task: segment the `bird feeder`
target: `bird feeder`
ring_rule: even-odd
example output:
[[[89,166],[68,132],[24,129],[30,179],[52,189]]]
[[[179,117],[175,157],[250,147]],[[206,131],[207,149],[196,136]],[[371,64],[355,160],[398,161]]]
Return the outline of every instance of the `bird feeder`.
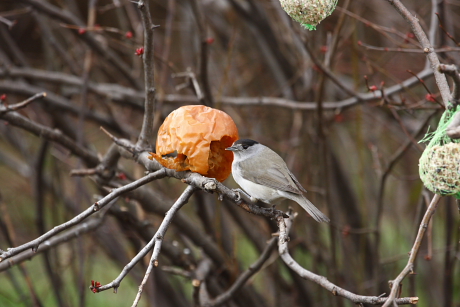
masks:
[[[230,116],[222,111],[201,105],[187,105],[179,108],[169,114],[159,129],[156,146],[156,153],[151,153],[150,159],[155,159],[165,167],[179,171],[191,171],[196,172],[208,177],[215,178],[222,183],[231,173],[231,166],[233,159],[233,153],[224,149],[234,144],[232,143],[238,139],[238,131],[234,122]]]

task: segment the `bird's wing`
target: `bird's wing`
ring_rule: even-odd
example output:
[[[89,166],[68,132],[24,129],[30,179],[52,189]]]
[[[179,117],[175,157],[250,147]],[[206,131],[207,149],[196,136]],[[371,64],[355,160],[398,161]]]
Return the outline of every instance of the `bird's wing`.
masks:
[[[292,172],[288,169],[289,174],[292,179],[296,185],[301,191],[306,192],[307,192],[305,188],[303,188],[303,187],[300,183],[296,178]]]
[[[270,187],[279,190],[298,194],[302,194],[298,187],[300,185],[295,177],[290,173],[281,157],[273,151],[269,157],[270,165],[268,165],[255,159],[245,160],[239,162],[240,166],[241,176],[245,179],[255,183]],[[248,172],[247,169],[252,169],[255,171]],[[273,167],[273,165],[278,165],[281,167]],[[284,167],[286,171],[282,171]]]

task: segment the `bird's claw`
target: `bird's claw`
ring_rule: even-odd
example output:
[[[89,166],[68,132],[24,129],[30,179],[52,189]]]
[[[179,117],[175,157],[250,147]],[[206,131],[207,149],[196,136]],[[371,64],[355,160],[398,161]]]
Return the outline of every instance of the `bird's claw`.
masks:
[[[235,200],[236,202],[240,202],[242,199],[240,192],[242,190],[238,189],[234,189],[232,190],[236,195],[237,196]]]

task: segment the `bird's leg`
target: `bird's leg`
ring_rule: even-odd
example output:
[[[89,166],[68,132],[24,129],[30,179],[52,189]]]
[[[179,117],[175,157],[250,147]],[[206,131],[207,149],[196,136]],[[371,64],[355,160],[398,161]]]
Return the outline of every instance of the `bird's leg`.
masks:
[[[238,202],[242,200],[242,196],[240,195],[244,195],[247,199],[251,200],[249,201],[254,204],[258,202],[258,199],[255,198],[250,195],[241,189],[239,188],[235,189],[232,190],[238,195],[238,197],[236,201]]]

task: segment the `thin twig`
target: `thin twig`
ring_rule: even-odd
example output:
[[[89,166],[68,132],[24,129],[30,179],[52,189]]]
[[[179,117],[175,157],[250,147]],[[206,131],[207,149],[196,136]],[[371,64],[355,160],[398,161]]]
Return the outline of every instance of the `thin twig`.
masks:
[[[435,101],[438,104],[444,109],[446,109],[446,108],[441,102],[436,99],[435,94],[434,96],[428,87],[427,86],[423,79],[418,78],[418,76],[410,70],[407,70],[407,72],[411,74],[418,79],[419,79],[420,83],[425,89],[428,93]]]
[[[76,142],[66,135],[59,130],[50,128],[46,126],[42,125],[31,120],[16,112],[9,112],[1,115],[0,118],[1,119],[6,121],[13,126],[19,127],[27,131],[40,137],[42,137],[59,144],[63,146],[69,150],[75,155],[83,159],[88,166],[94,166],[99,163],[99,159],[96,154],[90,151],[83,147],[77,145]]]
[[[112,204],[116,202],[116,199],[114,199],[103,209],[94,217],[85,222],[83,222],[76,226],[72,229],[66,232],[57,235],[45,241],[35,250],[30,250],[9,258],[5,261],[0,262],[0,272],[7,270],[13,266],[30,259],[54,247],[92,231],[100,226],[104,220],[105,214]]]
[[[154,249],[148,270],[145,275],[137,296],[135,302],[139,300],[142,292],[143,287],[153,267],[154,266],[158,266],[158,258],[161,247],[161,243],[170,224],[172,219],[177,211],[188,202],[188,200],[195,191],[196,187],[188,186],[182,194],[166,214],[159,228],[151,240],[123,269],[117,278],[110,283],[96,288],[91,288],[95,293],[104,291],[113,288],[115,293],[116,293],[121,282],[129,272],[148,252]]]
[[[242,273],[228,290],[214,298],[202,306],[208,307],[221,305],[225,303],[232,298],[237,291],[254,275],[261,269],[264,264],[269,258],[273,251],[276,247],[278,239],[277,237],[273,237],[259,257],[254,263],[250,265],[248,269]]]
[[[455,37],[450,34],[445,28],[443,25],[440,14],[436,12],[435,14],[437,17],[439,21],[439,26],[443,31],[449,38],[450,39],[451,39],[458,47],[459,43],[455,38]]]
[[[438,112],[432,112],[419,127],[412,137],[410,138],[396,150],[393,154],[389,159],[385,169],[381,172],[379,188],[377,204],[377,211],[374,224],[377,230],[380,228],[380,222],[383,209],[384,201],[384,195],[387,177],[388,177],[396,163],[411,146],[413,143],[413,139],[425,131],[425,127],[431,119]]]
[[[138,89],[140,88],[138,81],[132,74],[131,70],[125,62],[119,57],[117,53],[110,48],[105,48],[104,46],[91,31],[79,36],[84,42],[90,46],[93,50],[99,54],[101,58],[106,60],[121,73],[120,75],[126,78],[132,85]],[[41,13],[45,14],[54,19],[70,24],[76,25],[82,28],[86,26],[84,22],[77,17],[68,10],[60,9],[60,8],[45,1],[35,0],[19,0],[16,2],[26,3]]]
[[[388,299],[382,307],[389,307],[393,302],[397,301],[396,296],[402,281],[409,273],[413,273],[413,269],[415,260],[418,252],[426,230],[431,219],[436,209],[441,196],[437,194],[435,194],[420,224],[418,233],[412,248],[410,252],[410,256],[408,262],[406,266],[392,283],[392,287],[391,292]]]
[[[0,105],[0,116],[8,112],[15,111],[19,110],[19,109],[23,108],[32,102],[40,99],[46,97],[46,92],[42,92],[34,95],[31,97],[19,103],[11,105],[3,106]]]
[[[184,77],[185,79],[185,83],[178,86],[176,89],[180,89],[182,87],[191,86],[193,89],[199,102],[205,105],[206,105],[205,101],[205,97],[196,77],[195,73],[189,68],[187,68],[187,70],[183,72],[172,74],[172,78],[179,77]]]
[[[21,81],[1,80],[0,83],[0,92],[16,94],[27,96],[32,96],[38,93],[44,92],[43,88],[38,86],[32,85]],[[82,109],[81,108],[62,96],[56,94],[48,91],[46,97],[42,97],[48,105],[52,107],[57,111],[62,111],[78,117]],[[85,110],[84,113],[86,118],[99,124],[112,129],[117,132],[125,133],[122,128],[114,119],[114,118],[93,110]],[[81,78],[80,86],[84,83]]]
[[[2,16],[0,16],[0,22],[6,24],[9,30],[11,30],[11,28],[18,22],[15,20],[11,21],[8,19]]]
[[[144,53],[142,57],[143,61],[144,73],[145,93],[144,114],[142,128],[136,146],[137,148],[146,150],[151,149],[151,143],[153,140],[154,133],[153,129],[156,98],[156,91],[154,81],[154,41],[153,36],[155,27],[152,22],[149,7],[149,1],[140,0],[138,3],[138,7],[141,17],[144,30]]]
[[[151,181],[165,177],[166,174],[163,169],[160,169],[124,186],[111,190],[113,191],[95,203],[87,209],[70,220],[64,223],[54,227],[54,228],[41,236],[24,244],[17,247],[7,249],[7,251],[0,252],[0,262],[4,260],[20,253],[28,249],[32,249],[34,252],[45,241],[68,228],[78,224],[111,202],[112,200],[125,193],[146,184]]]
[[[399,47],[395,48],[389,47],[380,47],[369,45],[365,43],[361,42],[358,42],[358,45],[365,48],[365,49],[370,50],[386,52],[408,53],[424,53],[424,51],[420,49],[405,48]],[[459,52],[460,48],[452,47],[445,47],[441,48],[437,48],[433,50],[438,53],[443,52]]]
[[[101,130],[107,135],[108,135],[115,144],[123,148],[133,154],[135,154],[137,151],[136,147],[124,139],[120,139],[116,137],[105,129],[105,128],[101,126],[100,129]]]

